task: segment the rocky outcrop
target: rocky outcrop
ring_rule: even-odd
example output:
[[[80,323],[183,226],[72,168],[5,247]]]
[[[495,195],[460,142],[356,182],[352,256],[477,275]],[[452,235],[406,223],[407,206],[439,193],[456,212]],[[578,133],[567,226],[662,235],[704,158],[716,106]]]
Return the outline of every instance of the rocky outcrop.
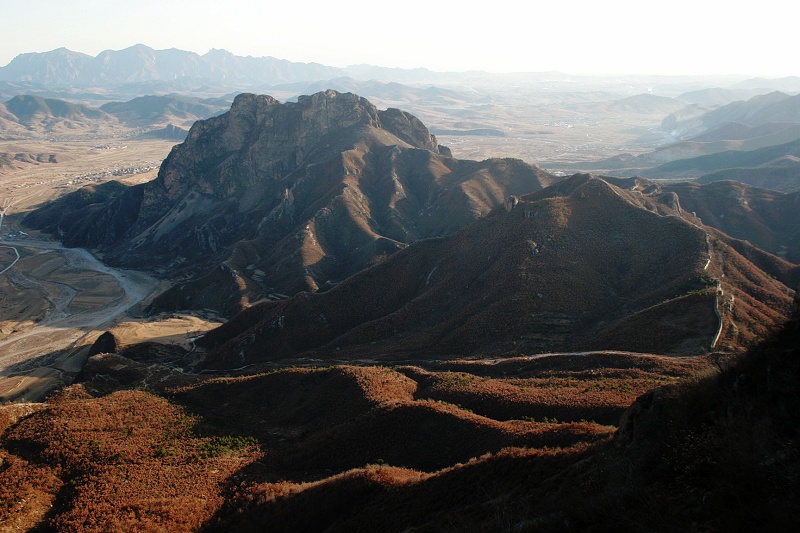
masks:
[[[172,124],[169,124],[161,129],[151,131],[140,136],[146,138],[153,138],[171,140],[180,141],[184,141],[188,135],[188,130],[179,127]]]
[[[556,178],[519,160],[495,159],[482,162],[455,160],[416,117],[396,109],[381,110],[357,95],[327,91],[299,98],[296,103],[282,103],[267,95],[239,94],[228,113],[195,123],[184,142],[173,149],[162,165],[157,179],[141,186],[108,191],[104,199],[79,193],[29,216],[27,224],[59,234],[68,245],[100,248],[108,262],[121,266],[150,269],[167,276],[180,276],[183,282],[154,303],[158,308],[211,307],[229,314],[271,294],[275,295],[326,289],[417,240],[449,234],[502,205],[506,196],[538,190]],[[65,204],[72,206],[65,217]]]
[[[117,339],[111,332],[107,331],[101,334],[91,347],[88,356],[91,357],[98,354],[107,353],[115,353],[117,350]]]

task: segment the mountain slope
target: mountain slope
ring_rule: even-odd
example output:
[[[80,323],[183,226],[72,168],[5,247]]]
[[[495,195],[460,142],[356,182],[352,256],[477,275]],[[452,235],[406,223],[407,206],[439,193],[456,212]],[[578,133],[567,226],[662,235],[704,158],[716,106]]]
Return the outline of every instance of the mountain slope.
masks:
[[[762,250],[778,256],[794,264],[800,264],[800,219],[794,215],[800,203],[800,193],[785,193],[749,186],[742,183],[730,181],[719,181],[706,184],[688,183],[665,184],[639,178],[629,179],[605,178],[616,185],[628,189],[643,189],[655,194],[674,194],[682,209],[697,216],[705,226],[717,229],[735,239],[746,240]],[[793,281],[784,279],[791,286],[795,285]]]
[[[702,114],[686,118],[682,118],[676,115],[667,117],[662,126],[684,137],[697,135],[724,127],[729,124],[742,124],[753,127],[761,126],[770,123],[800,123],[800,96],[791,96],[778,90],[767,94],[758,95],[746,100],[741,100],[732,102]]]
[[[268,96],[240,95],[226,114],[194,124],[186,141],[172,150],[154,182],[118,191],[114,199],[101,203],[86,201],[67,217],[59,217],[59,204],[34,212],[26,218],[26,224],[59,234],[67,245],[101,248],[107,261],[124,266],[156,269],[164,274],[188,277],[192,280],[165,294],[156,304],[170,308],[196,307],[209,301],[229,312],[271,293],[289,294],[329,287],[416,240],[447,234],[490,212],[509,196],[539,189],[556,178],[518,160],[461,161],[452,158],[417,118],[396,109],[380,111],[361,97],[330,91],[300,98],[297,103],[282,104]]]
[[[710,348],[720,327],[721,299],[715,279],[724,275],[760,317],[723,316],[722,322],[736,324],[719,342],[733,350],[757,336],[752,330],[777,326],[785,317],[791,291],[741,258],[723,266],[712,259],[731,250],[682,212],[673,195],[624,190],[600,179],[577,175],[524,198],[509,211],[486,218],[447,238],[419,242],[375,267],[352,277],[329,292],[256,305],[207,335],[202,342],[211,351],[206,363],[210,368],[229,368],[269,360],[296,357],[426,357],[458,354],[472,356],[595,349],[611,349],[668,354],[702,353]],[[757,287],[747,285],[747,280],[757,280]]]
[[[21,95],[13,98],[5,104],[6,109],[11,113],[16,116],[21,123],[29,123],[36,117],[41,116],[45,116],[57,118],[67,118],[71,119],[80,118],[91,118],[95,119],[104,117],[104,113],[99,110],[61,100],[41,98],[37,96]]]
[[[119,121],[113,116],[98,109],[62,100],[29,95],[17,95],[0,106],[0,124],[5,135],[12,136],[23,136],[28,133],[68,133],[87,132],[103,128],[116,128],[120,127]]]
[[[705,184],[722,181],[735,181],[755,187],[774,190],[787,193],[800,192],[800,161],[794,161],[793,156],[776,159],[777,164],[767,164],[753,168],[728,168],[717,170],[701,176],[695,182]]]
[[[704,173],[722,169],[742,167],[753,167],[771,162],[776,159],[787,156],[800,156],[800,139],[778,145],[770,146],[754,150],[731,150],[709,155],[686,159],[681,159],[660,165],[645,172],[645,176],[662,177],[670,174],[695,172]]]
[[[121,121],[133,125],[162,125],[173,124],[191,126],[195,121],[213,116],[226,110],[229,104],[205,101],[199,98],[174,95],[156,96],[150,95],[141,97],[125,102],[110,102],[101,106],[101,110],[118,117]]]
[[[82,53],[74,52],[62,47],[45,53],[32,53],[20,54],[5,67],[0,67],[0,79],[9,81],[34,82],[49,85],[66,85],[74,83],[82,78],[82,73],[92,61],[91,56]]]

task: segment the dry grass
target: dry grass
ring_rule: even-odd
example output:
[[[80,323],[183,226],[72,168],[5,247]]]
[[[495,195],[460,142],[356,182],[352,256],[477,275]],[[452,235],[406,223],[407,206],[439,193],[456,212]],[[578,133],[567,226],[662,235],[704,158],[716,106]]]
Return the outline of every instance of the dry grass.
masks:
[[[640,395],[651,388],[673,382],[676,378],[648,372],[634,368],[626,370],[604,369],[562,373],[549,372],[532,377],[491,379],[463,372],[428,373],[424,378],[425,386],[420,388],[417,397],[445,401],[459,405],[485,416],[500,420],[507,419],[572,422],[590,420],[605,424],[616,424],[622,412]]]
[[[92,399],[81,385],[65,389],[38,412],[5,422],[0,480],[13,490],[5,495],[8,523],[43,524],[55,530],[187,530],[390,531],[583,530],[591,524],[630,530],[681,528],[694,519],[707,524],[732,524],[723,518],[722,497],[745,478],[760,486],[754,469],[742,469],[743,453],[765,454],[792,468],[771,439],[768,451],[756,451],[758,438],[730,437],[702,425],[708,416],[729,416],[715,406],[730,394],[713,377],[675,385],[677,378],[710,366],[706,358],[685,359],[608,352],[492,361],[445,361],[397,368],[342,366],[323,368],[288,368],[265,374],[230,378],[166,377],[157,364],[125,363],[125,358],[111,355],[94,356],[86,370],[87,386],[102,382],[163,390],[169,401],[142,391],[120,391]],[[620,412],[625,402],[652,386],[658,399],[611,443],[614,427],[588,422],[563,422],[573,416]],[[701,487],[712,495],[701,502],[687,487]],[[735,474],[720,471],[708,457],[719,457]],[[772,516],[770,524],[789,524]],[[769,513],[783,507],[772,502]]]
[[[344,367],[322,369],[295,368],[249,377],[207,380],[175,390],[171,395],[194,412],[202,414],[206,423],[230,432],[245,432],[255,436],[273,451],[265,460],[270,469],[292,477],[318,476],[327,471],[341,471],[376,461],[426,470],[436,470],[487,452],[496,451],[508,446],[570,446],[583,441],[593,441],[607,437],[612,428],[578,420],[588,419],[605,408],[591,392],[585,395],[583,416],[576,416],[573,423],[556,423],[563,410],[556,404],[550,409],[519,394],[487,399],[481,389],[462,390],[460,406],[438,397],[436,390],[418,374],[381,367]],[[470,376],[490,390],[509,388],[505,383]],[[533,396],[540,387],[538,382],[515,386]],[[615,404],[606,419],[611,420],[621,412],[622,406]],[[577,415],[582,406],[574,406]],[[492,406],[484,412],[478,408]],[[552,399],[552,390],[545,394]]]
[[[123,391],[98,399],[91,398],[78,387],[71,387],[51,400],[48,408],[23,420],[5,432],[3,442],[6,449],[30,462],[36,462],[53,478],[67,483],[59,490],[57,504],[49,514],[49,527],[61,531],[94,531],[162,529],[173,531],[192,531],[208,520],[222,504],[221,485],[230,475],[259,456],[251,446],[218,453],[213,438],[194,436],[192,429],[197,421],[164,400],[143,392]],[[25,483],[16,470],[3,470],[4,486]]]
[[[177,387],[175,379],[169,396],[195,413],[145,391],[123,390],[93,399],[81,384],[64,389],[37,412],[3,422],[2,451],[5,468],[0,468],[6,519],[9,523],[40,524],[57,531],[155,530],[188,531],[209,523],[222,524],[230,519],[224,502],[247,509],[290,499],[290,507],[334,490],[338,497],[326,500],[325,510],[341,498],[349,506],[356,494],[376,496],[405,486],[415,495],[413,487],[433,478],[419,470],[450,472],[461,464],[476,465],[507,447],[532,447],[513,454],[520,457],[538,453],[533,448],[557,448],[607,440],[614,428],[588,423],[559,423],[492,419],[447,402],[414,398],[421,393],[418,381],[387,367],[343,367],[323,369],[289,369],[248,377],[197,380]],[[152,365],[128,363],[117,355],[94,356],[86,370],[87,386],[104,381],[92,372],[104,372],[106,386],[127,380],[127,387],[164,382]],[[225,437],[238,434],[255,436],[267,453],[261,454],[252,446],[255,440]],[[371,463],[388,465],[358,468]]]

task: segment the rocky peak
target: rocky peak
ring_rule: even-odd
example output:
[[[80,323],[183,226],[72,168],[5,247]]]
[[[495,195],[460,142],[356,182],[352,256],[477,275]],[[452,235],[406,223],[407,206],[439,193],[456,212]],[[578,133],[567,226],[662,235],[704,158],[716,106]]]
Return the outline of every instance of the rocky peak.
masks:
[[[394,108],[391,108],[384,111],[380,112],[381,125],[385,129],[412,146],[429,150],[435,153],[439,153],[448,157],[452,156],[449,148],[439,145],[436,139],[419,119],[410,114]]]
[[[539,190],[554,177],[519,160],[460,161],[452,158],[416,117],[397,109],[381,110],[357,95],[329,90],[284,103],[266,95],[240,94],[227,113],[194,123],[184,142],[174,148],[162,165],[157,180],[115,192],[110,199],[88,202],[81,200],[77,212],[65,217],[59,207],[38,216],[38,226],[57,229],[72,243],[103,248],[106,259],[122,266],[145,267],[191,279],[158,300],[163,309],[188,308],[201,300],[229,313],[269,293],[286,294],[335,286],[343,279],[417,240],[448,234],[489,213],[509,195]]]
[[[307,96],[301,96],[296,103],[282,103],[269,96],[244,93],[236,97],[228,113],[196,123],[191,129],[185,143],[176,147],[165,162],[158,180],[152,187],[161,187],[173,203],[191,190],[222,199],[234,197],[254,186],[263,186],[264,182],[284,178],[303,164],[322,161],[351,146],[363,128],[383,129],[409,145],[449,156],[449,151],[441,148],[424,125],[412,115],[394,109],[381,112],[367,100],[354,94],[330,90]]]
[[[296,106],[301,110],[304,129],[315,128],[325,133],[329,130],[350,127],[356,125],[366,125],[379,126],[378,109],[366,99],[351,93],[340,93],[334,90],[327,90],[310,95],[299,96],[297,104],[285,104],[290,108]]]

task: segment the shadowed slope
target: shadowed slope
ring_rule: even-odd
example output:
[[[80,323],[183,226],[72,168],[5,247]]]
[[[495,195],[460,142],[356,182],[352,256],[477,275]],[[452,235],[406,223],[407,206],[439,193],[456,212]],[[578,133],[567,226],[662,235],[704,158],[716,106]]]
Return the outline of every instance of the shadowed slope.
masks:
[[[707,231],[682,215],[673,197],[620,189],[601,179],[578,175],[527,197],[509,212],[498,213],[448,238],[419,242],[378,266],[357,275],[325,294],[303,294],[284,302],[267,303],[251,308],[207,335],[201,342],[212,351],[205,364],[212,368],[238,367],[245,364],[297,356],[397,358],[460,354],[478,355],[590,349],[607,349],[680,354],[701,353],[709,349],[719,327],[715,276],[722,273],[714,260]],[[769,329],[782,321],[789,304],[789,290],[750,265],[750,273],[774,299],[758,306],[773,309],[761,324]]]

